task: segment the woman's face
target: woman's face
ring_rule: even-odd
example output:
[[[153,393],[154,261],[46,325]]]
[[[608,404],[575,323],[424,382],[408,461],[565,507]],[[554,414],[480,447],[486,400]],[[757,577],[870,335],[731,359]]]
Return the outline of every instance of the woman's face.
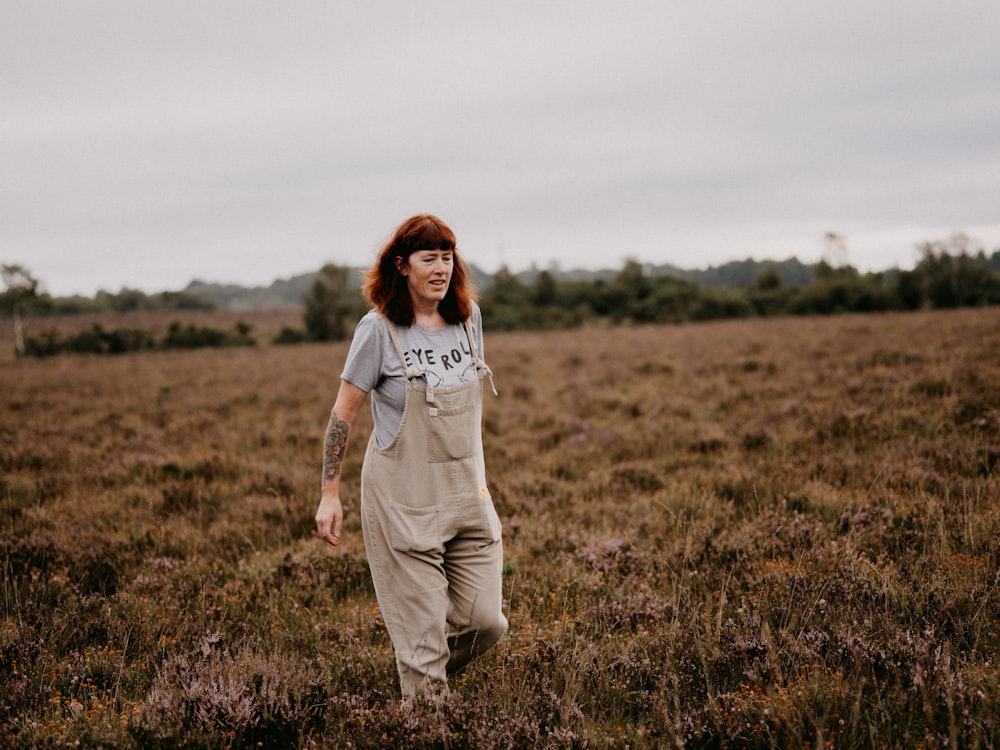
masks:
[[[414,252],[400,265],[400,272],[407,277],[407,284],[414,304],[436,304],[443,300],[449,287],[453,270],[454,254],[449,250],[427,250]]]

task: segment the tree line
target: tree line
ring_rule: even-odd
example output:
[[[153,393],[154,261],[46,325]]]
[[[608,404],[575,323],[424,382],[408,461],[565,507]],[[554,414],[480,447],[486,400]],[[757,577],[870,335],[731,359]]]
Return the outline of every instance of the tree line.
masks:
[[[488,330],[565,329],[596,323],[613,324],[677,323],[717,319],[956,308],[1000,304],[1000,250],[988,256],[964,235],[957,234],[948,239],[920,244],[920,260],[913,269],[862,273],[850,265],[821,261],[810,268],[796,262],[753,263],[754,279],[741,285],[708,286],[671,272],[661,273],[634,260],[627,260],[620,270],[606,278],[575,279],[547,269],[536,273],[530,281],[501,267],[481,292],[479,301]],[[214,303],[187,292],[165,292],[154,296],[126,288],[117,294],[101,292],[92,300],[73,298],[54,300],[39,291],[39,282],[22,266],[3,265],[4,292],[0,294],[0,311],[13,317],[17,353],[43,355],[67,351],[117,352],[191,345],[210,346],[248,345],[254,343],[246,329],[231,333],[207,329],[187,330],[174,323],[168,336],[158,343],[137,331],[106,331],[97,326],[69,340],[50,331],[32,338],[23,336],[23,319],[27,313],[214,309]],[[284,328],[273,341],[279,344],[347,339],[365,309],[352,269],[329,263],[318,271],[303,298],[303,328]],[[729,263],[745,273],[748,267]]]
[[[1000,250],[987,257],[983,251],[968,253],[965,235],[957,235],[949,240],[921,244],[921,259],[912,270],[862,273],[850,265],[835,266],[824,260],[814,265],[809,283],[789,284],[779,263],[761,265],[753,282],[738,288],[705,287],[674,275],[651,275],[642,264],[630,259],[612,279],[567,282],[544,270],[529,284],[502,268],[481,298],[485,325],[492,330],[570,328],[597,321],[621,323],[665,323],[785,315],[821,315],[841,313],[939,309],[1000,304]]]
[[[923,243],[918,248],[922,257],[913,269],[862,273],[852,266],[820,261],[811,268],[811,278],[804,278],[802,263],[756,263],[756,278],[741,286],[704,286],[673,273],[656,273],[634,260],[628,260],[613,277],[571,281],[550,270],[540,270],[530,282],[502,267],[479,296],[485,325],[489,330],[564,329],[599,322],[614,324],[673,323],[729,318],[939,309],[1000,304],[1000,249],[987,257],[984,251],[971,249],[972,242],[966,235],[957,234],[946,240]],[[321,270],[304,300],[304,331],[283,331],[284,340],[341,340],[350,336],[355,322],[365,310],[346,268],[328,265]]]

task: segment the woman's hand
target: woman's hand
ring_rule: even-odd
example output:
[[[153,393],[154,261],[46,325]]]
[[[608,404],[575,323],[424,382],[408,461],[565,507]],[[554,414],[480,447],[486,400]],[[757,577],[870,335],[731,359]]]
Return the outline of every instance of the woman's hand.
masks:
[[[321,501],[315,517],[318,535],[331,546],[336,546],[340,540],[343,518],[343,510],[339,494],[340,490],[340,474],[347,446],[348,436],[355,423],[362,404],[367,393],[347,381],[342,381],[335,404],[332,410],[324,441],[323,472],[321,487]]]
[[[333,547],[338,545],[341,533],[343,517],[343,510],[339,495],[331,493],[324,493],[315,517],[318,536]]]

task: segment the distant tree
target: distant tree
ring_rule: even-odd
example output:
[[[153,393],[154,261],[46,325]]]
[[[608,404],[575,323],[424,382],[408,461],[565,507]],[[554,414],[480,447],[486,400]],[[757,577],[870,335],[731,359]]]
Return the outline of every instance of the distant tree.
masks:
[[[141,290],[124,287],[116,294],[107,293],[102,290],[98,292],[97,297],[105,302],[110,309],[116,312],[131,312],[151,309],[153,305],[149,297]]]
[[[348,268],[332,264],[326,264],[321,268],[309,290],[304,297],[304,324],[309,338],[316,341],[344,340],[348,336],[351,322],[361,311],[361,299],[357,290],[350,287],[349,280],[350,272]]]
[[[847,265],[848,255],[846,240],[843,236],[835,232],[829,231],[824,234],[822,242],[822,262],[834,268],[838,268]]]
[[[639,261],[633,258],[629,258],[625,260],[622,269],[615,275],[613,282],[629,290],[640,296],[645,296],[652,288],[644,267]]]
[[[745,318],[753,316],[755,312],[754,307],[744,294],[725,289],[701,290],[696,301],[691,306],[689,313],[689,318],[696,321],[731,318]]]
[[[679,322],[691,319],[694,310],[700,306],[700,300],[704,293],[694,283],[668,275],[653,280],[653,288],[651,293],[634,303],[630,316],[636,322]]]
[[[43,308],[47,303],[47,297],[42,295],[39,291],[40,282],[25,268],[17,264],[3,264],[0,268],[5,288],[0,297],[0,311],[12,315],[15,337],[15,351],[20,356],[25,354],[23,326],[24,316],[33,308]]]
[[[1000,279],[990,268],[990,264],[981,245],[963,233],[957,233],[943,241],[926,242],[917,246],[922,256],[914,271],[923,291],[925,303],[934,308],[948,308],[997,304],[1000,299]]]
[[[821,260],[814,266],[814,278],[816,282],[821,283],[828,282],[835,279],[838,275],[835,267],[825,260]]]
[[[502,266],[494,276],[492,285],[483,296],[493,303],[498,304],[509,304],[520,305],[526,302],[528,295],[527,287],[516,275],[511,272],[507,266]]]
[[[771,263],[764,266],[758,274],[754,286],[757,291],[766,292],[780,290],[783,284],[783,280],[779,269],[776,264]]]
[[[616,322],[631,319],[638,322],[649,322],[655,319],[655,307],[646,301],[655,288],[653,281],[646,273],[644,266],[637,260],[630,258],[624,262],[623,266],[609,283],[603,288],[605,312]]]
[[[160,309],[179,310],[212,310],[216,308],[216,304],[210,300],[201,296],[184,291],[176,292],[165,291],[160,293],[157,301],[157,305]]]
[[[899,306],[899,288],[895,294],[884,283],[882,274],[869,273],[862,276],[856,269],[849,265],[835,268],[822,261],[817,265],[815,282],[808,286],[799,288],[789,301],[788,310],[794,314],[834,314],[850,312],[870,312],[891,309]]]
[[[894,294],[900,306],[906,310],[918,310],[924,303],[924,296],[922,275],[915,270],[911,271],[903,270],[898,273],[895,279]]]
[[[530,302],[531,290],[514,274],[504,265],[494,274],[492,286],[486,289],[480,299],[484,325],[491,330],[510,330],[532,327],[533,319],[532,313],[533,309]]]
[[[555,303],[557,294],[557,283],[552,273],[547,270],[543,270],[539,274],[534,283],[531,290],[531,300],[532,304],[541,307],[549,306]]]

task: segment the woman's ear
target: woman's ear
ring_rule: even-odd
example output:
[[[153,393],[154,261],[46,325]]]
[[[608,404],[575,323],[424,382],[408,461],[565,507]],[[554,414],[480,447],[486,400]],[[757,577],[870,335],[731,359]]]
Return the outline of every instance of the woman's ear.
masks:
[[[400,274],[404,277],[408,275],[408,265],[402,256],[396,256],[395,261],[395,265]]]

